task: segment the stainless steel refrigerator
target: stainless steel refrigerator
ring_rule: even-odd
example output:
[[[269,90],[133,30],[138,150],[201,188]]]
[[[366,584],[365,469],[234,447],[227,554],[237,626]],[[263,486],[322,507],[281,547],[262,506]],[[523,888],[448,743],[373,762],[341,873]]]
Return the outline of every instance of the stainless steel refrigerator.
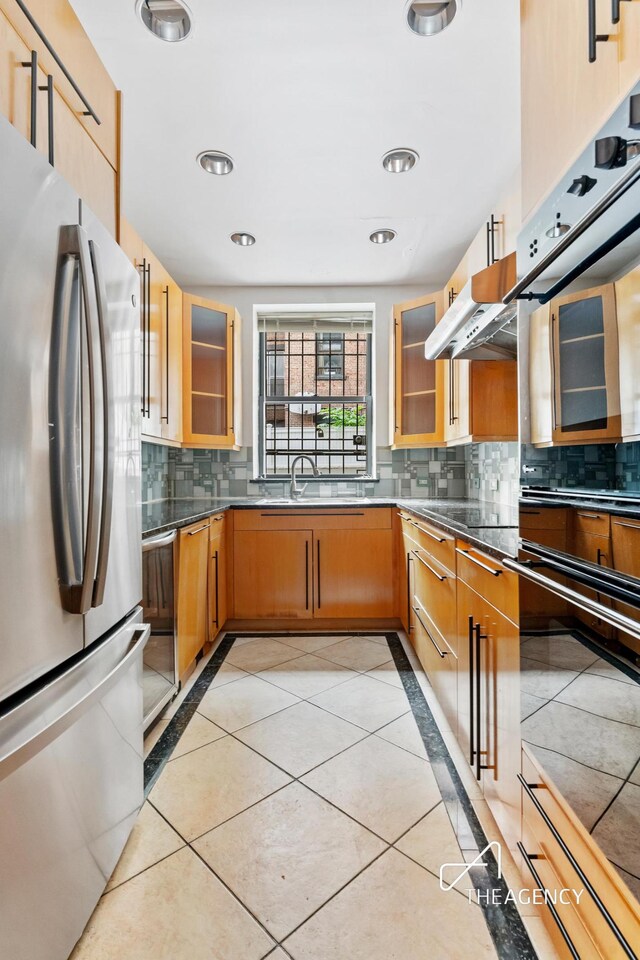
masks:
[[[15,960],[66,960],[94,908],[125,843],[143,799],[142,720],[142,656],[148,633],[141,612],[140,403],[138,376],[139,276],[118,245],[66,182],[4,118],[0,117],[0,891],[0,953]]]

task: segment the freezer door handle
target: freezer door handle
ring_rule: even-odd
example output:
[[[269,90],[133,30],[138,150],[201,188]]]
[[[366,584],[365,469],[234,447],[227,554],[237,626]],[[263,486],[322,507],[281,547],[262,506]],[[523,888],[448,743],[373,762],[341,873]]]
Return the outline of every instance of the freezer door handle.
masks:
[[[103,449],[102,454],[102,490],[100,510],[100,531],[96,572],[92,601],[93,608],[99,606],[103,603],[107,573],[110,543],[113,497],[115,444],[112,413],[111,408],[110,369],[108,361],[108,347],[106,335],[106,321],[108,306],[105,283],[101,267],[99,249],[91,239],[89,245],[95,288],[97,320],[103,407],[102,430]],[[94,437],[97,432],[94,427]]]
[[[89,244],[86,231],[78,224],[61,227],[55,293],[50,368],[49,417],[51,449],[50,466],[53,524],[59,584],[63,609],[76,614],[86,613],[92,605],[98,552],[103,479],[104,443],[98,445],[95,426],[105,416],[99,406],[104,403],[104,384],[96,381],[96,363],[101,351],[98,311]],[[88,394],[90,425],[86,532],[83,528],[83,502],[81,449],[83,445],[81,400],[85,391],[80,388],[81,368],[81,319],[84,314],[88,375]]]
[[[124,655],[114,667],[88,692],[83,695],[73,704],[35,733],[28,735],[22,743],[13,742],[6,752],[0,752],[0,782],[38,754],[69,728],[116,684],[121,676],[141,653],[148,640],[150,633],[150,624],[140,624],[134,628],[132,638]],[[80,673],[86,665],[83,659],[74,669]]]

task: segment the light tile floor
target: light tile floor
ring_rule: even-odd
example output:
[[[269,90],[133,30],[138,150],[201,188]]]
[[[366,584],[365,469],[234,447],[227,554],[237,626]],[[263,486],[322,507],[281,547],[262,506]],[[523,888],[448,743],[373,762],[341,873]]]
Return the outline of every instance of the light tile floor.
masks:
[[[482,911],[458,890],[441,891],[438,880],[439,865],[454,860],[465,862],[385,637],[306,637],[292,636],[238,640],[213,680],[148,797],[112,879],[72,956],[73,960],[355,960],[461,960],[497,957]]]
[[[535,755],[636,896],[640,888],[640,788],[635,785],[640,764],[640,683],[602,657],[576,634],[524,635],[521,642],[523,739],[529,743]]]

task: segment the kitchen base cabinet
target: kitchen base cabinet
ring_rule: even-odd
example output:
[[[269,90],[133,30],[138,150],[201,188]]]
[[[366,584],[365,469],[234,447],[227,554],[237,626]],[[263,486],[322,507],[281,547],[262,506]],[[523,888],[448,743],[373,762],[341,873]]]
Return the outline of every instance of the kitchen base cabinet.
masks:
[[[279,618],[289,619],[308,618],[313,616],[312,581],[312,560],[313,536],[310,530],[236,530],[234,534],[234,618],[244,620]]]
[[[207,604],[208,590],[209,540],[209,520],[189,525],[180,530],[178,542],[178,574],[177,629],[178,668],[179,678],[183,679],[193,664],[196,657],[209,638]]]
[[[441,634],[415,592],[412,595],[412,625],[410,640],[423,667],[448,723],[455,729],[458,709],[457,676],[458,667],[456,654],[445,637]]]
[[[226,513],[210,517],[208,595],[209,605],[209,640],[213,642],[227,620],[228,609],[227,600],[227,544]]]
[[[393,573],[392,533],[390,529],[342,529],[317,531],[314,535],[314,617],[319,618],[391,618],[395,613]]]
[[[530,870],[530,865],[534,868],[542,885],[553,894],[556,911],[579,957],[590,960],[623,960],[635,954],[625,951],[576,870],[583,872],[620,935],[631,949],[637,951],[640,923],[638,904],[619,876],[533,755],[534,749],[523,743],[522,754],[522,848],[519,859],[525,886],[540,889]],[[541,908],[541,915],[561,958],[570,956],[558,924],[549,909]],[[556,896],[561,889],[577,890],[580,899]]]
[[[520,837],[520,789],[517,777],[520,770],[520,633],[515,621],[505,615],[504,608],[517,619],[517,576],[505,581],[497,588],[497,583],[510,576],[491,558],[474,550],[473,554],[463,555],[458,568],[457,617],[458,671],[457,738],[480,785],[494,817],[510,849],[514,850]],[[473,566],[474,560],[485,564],[489,569],[478,568],[480,577]],[[503,606],[503,612],[491,604],[491,599]],[[480,593],[465,581],[472,578]],[[505,588],[515,595],[506,597]],[[498,574],[489,573],[493,567]]]

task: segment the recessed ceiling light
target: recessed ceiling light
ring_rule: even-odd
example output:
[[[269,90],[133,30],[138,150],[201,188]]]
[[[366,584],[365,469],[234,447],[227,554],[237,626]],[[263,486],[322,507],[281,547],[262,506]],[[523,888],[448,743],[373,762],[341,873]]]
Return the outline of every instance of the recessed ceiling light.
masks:
[[[375,231],[369,237],[370,241],[376,244],[384,244],[393,240],[397,236],[396,231],[389,229],[384,229]]]
[[[198,155],[197,160],[205,171],[211,174],[218,175],[228,175],[233,169],[234,165],[231,157],[219,151],[204,151]]]
[[[382,161],[384,169],[391,173],[400,173],[409,171],[414,167],[419,157],[418,153],[412,149],[404,148],[399,148],[386,153]]]
[[[183,40],[190,34],[192,27],[192,20],[190,12],[185,4],[176,0],[138,0],[137,11],[143,23],[154,36],[166,42],[175,42]]]
[[[249,246],[254,245],[256,241],[254,236],[248,233],[239,232],[231,235],[231,240],[236,244],[242,246]]]
[[[410,29],[415,33],[421,36],[433,36],[443,31],[452,21],[461,6],[462,0],[410,0],[407,10],[407,19]]]

